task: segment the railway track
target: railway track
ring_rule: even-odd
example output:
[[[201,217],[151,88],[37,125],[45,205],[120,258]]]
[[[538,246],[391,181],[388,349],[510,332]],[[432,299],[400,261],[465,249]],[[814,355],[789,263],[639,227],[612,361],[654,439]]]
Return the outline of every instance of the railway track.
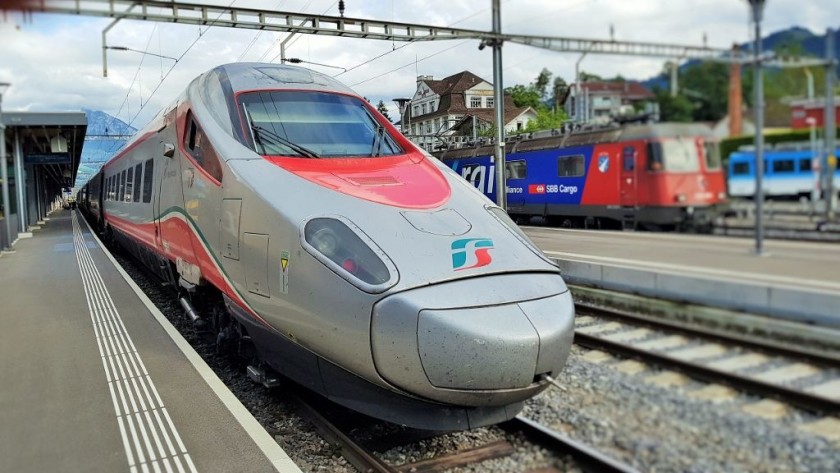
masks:
[[[370,420],[336,406],[316,400],[311,402],[309,396],[298,395],[295,399],[301,415],[310,422],[324,439],[339,449],[343,457],[359,471],[381,473],[423,473],[444,471],[455,468],[478,464],[484,461],[506,457],[515,452],[515,447],[510,441],[503,439],[488,442],[481,445],[462,449],[432,458],[395,465],[389,464],[379,453],[393,448],[427,440],[441,434],[436,432],[411,430],[404,431],[396,435],[388,434],[373,438],[357,439],[352,432],[362,424]],[[543,448],[560,456],[569,454],[584,471],[615,473],[625,473],[638,472],[633,467],[611,458],[595,449],[520,415],[498,426],[509,435],[521,435]],[[563,471],[552,467],[523,470],[527,473],[559,473]]]
[[[584,304],[577,304],[575,343],[585,347],[619,355],[680,372],[688,376],[717,384],[725,384],[737,390],[779,400],[809,411],[829,415],[840,414],[840,356],[741,335],[720,333],[697,327]],[[628,364],[627,373],[642,371],[643,366]]]

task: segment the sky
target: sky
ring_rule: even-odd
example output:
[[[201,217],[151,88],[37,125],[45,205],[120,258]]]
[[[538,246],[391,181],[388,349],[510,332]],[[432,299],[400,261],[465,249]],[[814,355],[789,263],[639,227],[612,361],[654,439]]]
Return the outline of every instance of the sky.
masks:
[[[0,14],[0,81],[13,84],[2,97],[3,110],[62,111],[86,108],[106,111],[139,129],[178,96],[193,78],[217,65],[237,61],[279,61],[279,44],[287,34],[226,28],[124,20],[116,24],[107,35],[109,44],[149,52],[108,51],[108,77],[103,77],[101,34],[112,20],[103,18],[38,14],[25,17],[18,13]],[[616,40],[702,45],[704,36],[709,46],[725,48],[750,40],[750,11],[747,0],[501,0],[502,32],[508,33],[600,39],[610,39],[611,29]],[[290,41],[286,56],[331,66],[307,65],[313,69],[333,76],[375,103],[383,99],[393,120],[400,117],[392,98],[413,96],[417,75],[430,75],[437,79],[468,70],[492,82],[492,48],[478,49],[478,40],[458,40],[411,43],[301,35]],[[607,77],[619,74],[627,78],[644,80],[659,73],[666,59],[599,55],[555,52],[507,43],[503,48],[503,86],[531,83],[544,67],[572,83],[577,60],[581,70]],[[345,0],[347,17],[362,18],[486,30],[491,28],[491,0]],[[840,0],[767,0],[762,27],[766,34],[798,25],[822,35],[828,27],[840,28]],[[337,0],[234,0],[233,6],[296,12],[338,15]],[[195,2],[228,6],[232,0],[190,0]],[[177,62],[150,54],[181,58]]]

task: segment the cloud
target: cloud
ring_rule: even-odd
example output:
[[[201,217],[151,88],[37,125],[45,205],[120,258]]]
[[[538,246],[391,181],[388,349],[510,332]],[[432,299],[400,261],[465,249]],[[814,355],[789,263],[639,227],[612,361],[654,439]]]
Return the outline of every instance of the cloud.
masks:
[[[213,27],[199,37],[199,26],[121,20],[108,34],[108,43],[178,58],[195,42],[162,84],[160,80],[174,61],[123,51],[108,51],[109,78],[102,78],[101,33],[112,19],[37,14],[30,22],[13,13],[0,26],[0,80],[14,84],[4,97],[4,109],[47,110],[99,109],[119,116],[139,128],[176,97],[195,76],[215,66],[239,60],[279,60],[279,42],[286,34]],[[668,42],[701,45],[705,33],[709,45],[723,47],[750,39],[749,8],[744,0],[562,0],[502,0],[503,32],[524,34],[609,39],[611,25],[616,40]],[[489,48],[479,52],[477,41],[439,41],[406,43],[303,35],[289,42],[288,57],[350,69],[346,74],[340,69],[311,65],[315,69],[336,77],[373,101],[384,100],[394,118],[400,116],[390,99],[412,95],[418,73],[443,77],[468,69],[491,81],[492,77],[492,55]],[[491,27],[490,0],[364,0],[347,1],[346,16],[448,26],[457,22],[456,27],[487,30]],[[511,44],[504,45],[504,85],[529,84],[544,67],[571,82],[580,54],[564,54]],[[769,32],[797,25],[822,34],[840,15],[840,2],[826,1],[776,0],[767,3],[763,30]],[[659,72],[665,59],[589,55],[580,62],[580,69],[603,75],[644,79]],[[338,15],[335,0],[237,0],[234,6]],[[215,0],[206,2],[227,6],[231,0]]]

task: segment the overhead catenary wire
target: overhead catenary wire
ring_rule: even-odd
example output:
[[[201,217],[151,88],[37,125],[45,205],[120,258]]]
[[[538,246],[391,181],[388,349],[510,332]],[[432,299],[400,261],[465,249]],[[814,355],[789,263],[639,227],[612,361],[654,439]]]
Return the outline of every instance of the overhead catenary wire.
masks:
[[[210,22],[204,30],[199,26],[199,34],[193,41],[175,61],[155,87],[150,94],[146,102],[140,108],[134,116],[130,118],[129,122],[126,124],[130,127],[134,122],[162,85],[172,72],[181,62],[181,61],[186,55],[212,26],[220,19],[224,12],[221,12],[214,20]],[[228,5],[228,9],[237,1],[233,0]],[[113,147],[108,151],[112,153],[117,150]]]
[[[264,60],[276,45],[280,44],[279,38],[270,44],[263,54],[259,57],[258,62],[260,62]],[[301,8],[300,11],[303,12],[307,9],[312,2],[312,0],[308,0]],[[283,37],[285,38],[292,33],[288,33]]]
[[[333,76],[336,77],[361,67],[381,58],[398,50],[411,45],[415,43],[415,41],[409,41],[397,47],[392,43],[392,49],[384,52],[381,54],[349,68],[344,71]],[[491,8],[485,8],[447,25],[447,27],[452,27],[467,20],[491,10]],[[507,3],[511,0],[505,0],[501,3]]]
[[[261,31],[256,34],[243,51],[237,59],[237,63],[243,60],[243,59],[250,50],[262,35],[263,35],[264,31]],[[281,0],[274,9],[279,10],[285,4],[287,0]]]
[[[125,97],[118,110],[115,115],[111,115],[111,119],[106,126],[106,130],[110,128],[118,118],[123,109],[128,103],[129,98],[135,82],[139,76],[143,64],[147,55],[144,53],[141,58],[137,69]],[[147,52],[155,31],[157,30],[157,25],[154,26],[148,40],[144,51]],[[115,150],[113,144],[110,150],[109,148],[109,154]]]
[[[338,0],[335,0],[331,5],[326,8],[322,14],[323,15],[327,13],[327,12],[335,6]],[[288,45],[287,48],[292,46],[294,44],[300,39],[301,35],[299,35],[291,41]],[[269,62],[274,62],[277,58],[281,56],[282,52],[282,49],[281,52],[277,53]],[[289,33],[285,38],[289,38],[289,36],[295,33]]]
[[[350,84],[350,87],[353,87],[387,75],[407,67],[413,66],[420,62],[443,53],[451,50],[467,43],[472,40],[464,40],[452,46],[423,57],[402,66],[398,67],[386,72],[372,77],[356,83]]]

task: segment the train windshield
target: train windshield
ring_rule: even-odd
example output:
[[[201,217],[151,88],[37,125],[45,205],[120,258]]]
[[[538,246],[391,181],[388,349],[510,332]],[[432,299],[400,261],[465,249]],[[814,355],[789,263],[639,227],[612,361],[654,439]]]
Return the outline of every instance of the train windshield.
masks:
[[[258,153],[265,155],[305,157],[315,158],[392,156],[403,153],[396,141],[362,101],[354,97],[330,93],[306,91],[269,91],[247,93],[240,96],[240,102],[249,125],[255,148]]]
[[[672,139],[664,139],[658,142],[651,142],[649,145],[649,156],[648,169],[652,171],[688,172],[699,170],[699,155],[697,146],[693,138],[674,138]]]

